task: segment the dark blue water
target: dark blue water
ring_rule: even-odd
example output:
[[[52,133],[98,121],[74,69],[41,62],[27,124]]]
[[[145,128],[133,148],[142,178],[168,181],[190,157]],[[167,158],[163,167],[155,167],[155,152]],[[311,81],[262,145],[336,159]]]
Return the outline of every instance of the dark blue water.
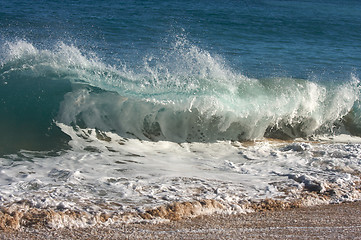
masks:
[[[186,132],[194,126],[183,119],[201,119],[196,128],[211,139],[220,134],[226,139],[253,139],[266,135],[281,122],[284,127],[280,135],[290,137],[309,136],[324,128],[331,129],[339,121],[348,123],[347,127],[353,134],[359,131],[358,77],[360,73],[361,57],[361,1],[274,1],[93,1],[6,1],[0,0],[0,38],[1,50],[0,89],[2,132],[3,151],[8,152],[23,148],[32,149],[44,149],[40,139],[47,138],[50,143],[60,141],[66,145],[68,137],[56,130],[55,121],[112,131],[122,134],[130,133],[140,138],[161,139],[176,141],[190,141],[199,140],[200,136],[184,136],[178,132],[168,133],[174,128],[187,125],[182,131]],[[87,107],[79,107],[73,117],[66,115],[71,111],[63,101],[68,92],[78,96],[72,84],[89,83],[86,89],[98,102],[98,108],[111,110],[100,114],[97,123],[88,119],[95,112]],[[113,95],[99,99],[100,91],[110,91],[128,99],[117,111],[112,105]],[[142,114],[128,114],[142,126],[136,130],[122,117],[130,105]],[[16,146],[20,135],[27,136],[25,143]],[[214,99],[213,112],[204,106]],[[178,125],[169,125],[170,118],[180,120]],[[261,122],[265,123],[250,127],[249,122]],[[246,83],[243,78],[259,79]],[[313,126],[306,129],[298,122]],[[305,101],[314,95],[318,96],[309,102]],[[312,92],[313,83],[317,84],[316,90]],[[261,131],[254,134],[254,127]],[[53,143],[45,149],[53,149]],[[184,115],[185,109],[191,110]]]
[[[235,68],[240,69],[249,76],[287,75],[303,78],[313,74],[336,74],[338,78],[347,75],[353,71],[357,72],[360,65],[361,5],[359,1],[266,1],[250,1],[245,1],[155,1],[9,1],[1,1],[1,22],[0,29],[2,41],[14,41],[14,39],[24,39],[36,45],[46,47],[59,41],[67,42],[87,51],[93,51],[108,62],[124,61],[128,62],[139,61],[145,54],[156,53],[169,47],[169,43],[175,36],[184,35],[194,44],[214,54],[219,54]]]

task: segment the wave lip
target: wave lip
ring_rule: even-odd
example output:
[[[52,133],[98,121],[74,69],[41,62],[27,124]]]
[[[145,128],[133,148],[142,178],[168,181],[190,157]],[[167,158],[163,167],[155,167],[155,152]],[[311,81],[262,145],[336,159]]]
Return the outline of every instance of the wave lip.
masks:
[[[58,120],[69,125],[73,124],[83,127],[95,128],[106,131],[112,131],[126,137],[135,137],[140,139],[161,140],[180,142],[228,140],[252,140],[267,137],[285,139],[346,132],[357,135],[357,118],[352,118],[359,111],[357,107],[358,99],[358,80],[341,85],[335,90],[306,80],[288,79],[270,79],[262,81],[249,79],[246,84],[242,82],[236,95],[229,95],[208,94],[202,95],[185,95],[179,102],[154,100],[149,98],[142,99],[122,96],[118,93],[95,90],[91,88],[81,88],[66,95],[60,109]]]

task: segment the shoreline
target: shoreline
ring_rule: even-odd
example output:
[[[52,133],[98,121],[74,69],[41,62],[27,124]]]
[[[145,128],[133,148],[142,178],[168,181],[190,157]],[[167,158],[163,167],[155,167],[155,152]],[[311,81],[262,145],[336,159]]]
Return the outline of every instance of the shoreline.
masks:
[[[19,230],[0,232],[0,239],[223,239],[274,239],[278,238],[287,239],[325,238],[330,239],[361,239],[361,201],[344,203],[295,208],[270,210],[245,214],[228,215],[224,214],[219,214],[203,215],[192,218],[187,218],[160,223],[119,223],[111,225],[82,228],[69,228],[53,229],[41,227],[39,228],[23,228]]]

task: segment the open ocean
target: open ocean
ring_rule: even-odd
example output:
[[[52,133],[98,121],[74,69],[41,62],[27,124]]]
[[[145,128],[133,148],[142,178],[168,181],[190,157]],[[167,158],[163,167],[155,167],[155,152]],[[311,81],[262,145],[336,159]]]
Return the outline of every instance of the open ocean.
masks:
[[[199,208],[187,214],[192,216],[215,212],[235,213],[252,211],[252,205],[270,199],[289,204],[309,205],[361,200],[361,84],[361,2],[357,0],[328,0],[150,1],[80,0],[48,1],[0,0],[0,202],[3,212],[50,211],[69,217],[49,218],[47,224],[52,227],[93,225],[102,222],[99,217],[106,213],[108,223],[122,220],[136,221],[146,218],[159,219],[165,216],[150,213],[150,209],[176,203],[200,203]],[[79,214],[70,216],[69,211]]]

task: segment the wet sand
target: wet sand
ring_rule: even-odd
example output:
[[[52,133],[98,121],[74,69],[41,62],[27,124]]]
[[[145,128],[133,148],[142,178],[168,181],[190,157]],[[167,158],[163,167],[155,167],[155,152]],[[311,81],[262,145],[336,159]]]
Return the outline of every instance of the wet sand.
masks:
[[[361,239],[361,202],[332,205],[317,206],[275,211],[268,211],[255,213],[236,215],[223,215],[215,214],[207,216],[202,216],[157,224],[142,223],[122,224],[100,227],[69,229],[28,228],[16,231],[0,232],[0,239]]]

